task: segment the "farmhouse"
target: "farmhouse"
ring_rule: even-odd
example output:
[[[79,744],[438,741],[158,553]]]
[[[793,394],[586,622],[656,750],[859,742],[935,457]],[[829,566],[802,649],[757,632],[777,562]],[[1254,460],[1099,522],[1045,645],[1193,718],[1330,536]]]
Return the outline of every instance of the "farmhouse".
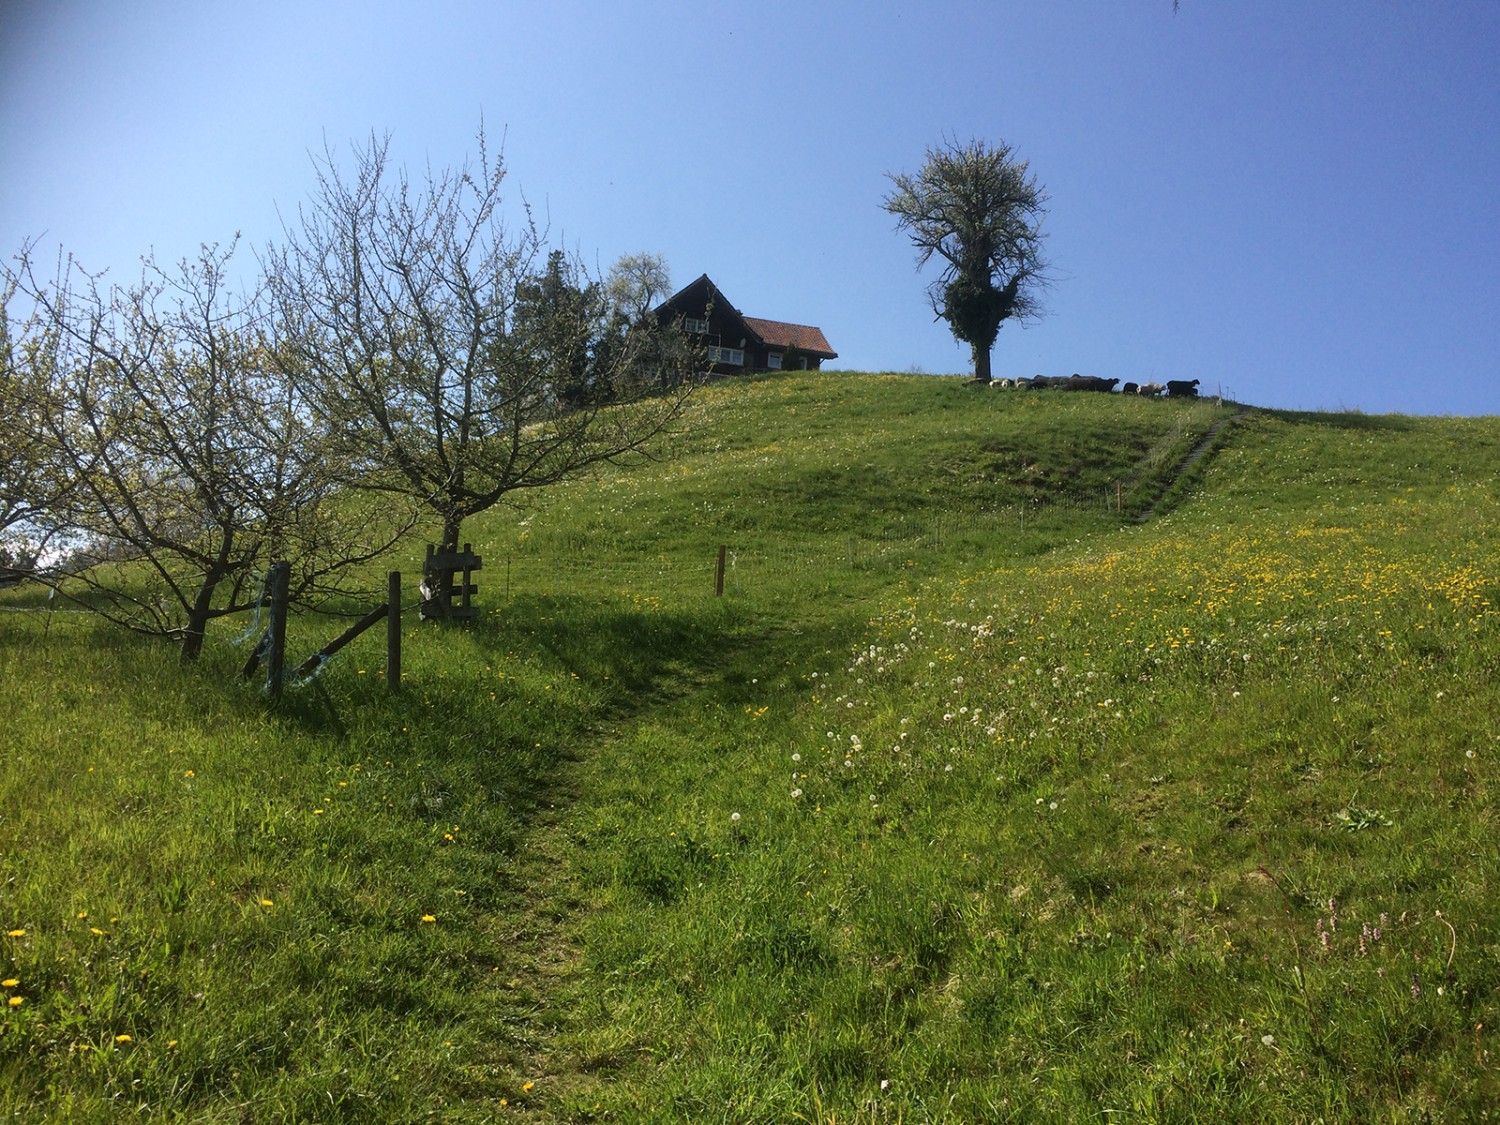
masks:
[[[705,273],[655,309],[653,314],[663,323],[680,319],[685,330],[702,341],[715,373],[727,375],[780,370],[818,370],[824,360],[838,358],[820,328],[745,316],[728,301]]]

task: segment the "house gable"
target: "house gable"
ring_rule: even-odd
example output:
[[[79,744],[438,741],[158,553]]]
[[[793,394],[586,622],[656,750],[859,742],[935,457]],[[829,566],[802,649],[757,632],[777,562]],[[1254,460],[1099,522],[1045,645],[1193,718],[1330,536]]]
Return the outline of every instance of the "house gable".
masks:
[[[705,273],[659,306],[653,313],[663,323],[680,320],[686,332],[700,339],[716,374],[736,374],[794,368],[818,370],[823,360],[837,358],[820,328],[744,316],[728,300]]]

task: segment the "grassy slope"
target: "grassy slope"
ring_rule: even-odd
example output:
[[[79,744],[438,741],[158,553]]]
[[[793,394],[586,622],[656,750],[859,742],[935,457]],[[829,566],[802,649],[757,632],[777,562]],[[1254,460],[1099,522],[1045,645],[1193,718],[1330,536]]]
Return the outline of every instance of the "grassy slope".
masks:
[[[1495,815],[1487,782],[1495,747],[1495,422],[1259,414],[1230,428],[1200,483],[1144,527],[1129,522],[1219,412],[1210,405],[978,391],[947,379],[783,377],[708,391],[675,458],[552,492],[472,528],[492,613],[462,635],[411,629],[405,692],[381,692],[364,642],[276,716],[231,682],[227,644],[198,672],[74,618],[0,615],[0,695],[15,732],[0,791],[0,921],[11,1006],[0,1042],[2,1108],[65,1120],[143,1106],[204,1120],[490,1119],[497,1110],[531,1120],[1074,1120],[1111,1111],[1144,1119],[1477,1119],[1499,1094],[1490,1043],[1497,978]],[[710,597],[716,544],[732,546],[728,598]]]

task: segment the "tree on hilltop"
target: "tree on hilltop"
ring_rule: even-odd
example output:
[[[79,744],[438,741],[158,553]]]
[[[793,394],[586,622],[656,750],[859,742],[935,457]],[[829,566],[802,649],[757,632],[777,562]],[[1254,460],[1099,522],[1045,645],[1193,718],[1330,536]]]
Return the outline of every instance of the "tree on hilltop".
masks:
[[[914,175],[890,174],[894,188],[883,202],[884,209],[898,218],[898,229],[907,231],[918,252],[918,269],[935,256],[944,263],[941,274],[928,288],[935,315],[947,322],[956,339],[971,346],[976,382],[991,382],[990,352],[1001,325],[1008,319],[1023,321],[1039,315],[1038,290],[1046,284],[1041,225],[1049,198],[1004,141],[992,147],[976,139],[964,145],[953,143],[928,149],[923,167]]]
[[[655,307],[672,294],[669,268],[664,255],[652,253],[624,254],[608,271],[605,288],[613,307],[631,323],[641,321]]]

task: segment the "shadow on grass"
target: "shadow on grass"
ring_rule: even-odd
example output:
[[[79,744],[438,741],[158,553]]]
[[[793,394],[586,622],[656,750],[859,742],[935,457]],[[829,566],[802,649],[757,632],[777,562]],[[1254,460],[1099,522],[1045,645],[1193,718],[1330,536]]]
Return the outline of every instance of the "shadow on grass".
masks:
[[[423,626],[412,641],[400,692],[389,692],[374,668],[358,674],[359,657],[337,661],[321,676],[266,708],[335,755],[409,764],[406,788],[398,797],[420,818],[442,820],[462,793],[480,805],[507,810],[490,839],[507,850],[537,815],[570,803],[576,796],[575,763],[607,750],[614,730],[687,701],[736,707],[764,695],[768,668],[782,669],[790,654],[841,646],[850,633],[837,616],[821,624],[788,625],[778,618],[715,601],[672,612],[625,597],[560,597],[525,595],[465,626]],[[370,644],[363,659],[371,662],[380,646]],[[849,614],[849,628],[865,615]]]

